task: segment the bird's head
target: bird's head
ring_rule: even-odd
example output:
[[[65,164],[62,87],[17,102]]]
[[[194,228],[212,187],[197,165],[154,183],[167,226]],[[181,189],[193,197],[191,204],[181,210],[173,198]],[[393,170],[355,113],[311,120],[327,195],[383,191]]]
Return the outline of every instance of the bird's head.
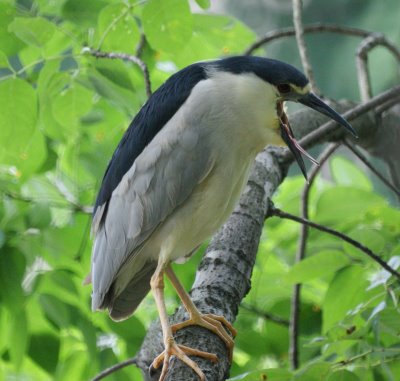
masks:
[[[348,122],[338,113],[313,93],[308,80],[303,73],[291,65],[280,61],[261,57],[249,56],[239,56],[228,58],[220,61],[220,66],[225,70],[236,74],[247,73],[252,73],[274,88],[276,99],[276,110],[281,138],[291,151],[296,159],[303,174],[306,178],[306,169],[301,154],[303,154],[314,162],[315,161],[299,144],[294,137],[288,118],[284,110],[284,101],[290,101],[297,102],[309,107],[331,118],[344,127],[353,135],[357,137],[357,134]]]
[[[348,122],[339,114],[327,104],[318,97],[310,90],[310,86],[308,82],[303,86],[299,86],[294,83],[290,83],[289,79],[275,85],[277,94],[277,99],[276,108],[280,125],[280,129],[281,137],[293,154],[303,174],[306,178],[306,170],[304,162],[301,155],[302,154],[309,158],[312,162],[316,163],[314,159],[301,147],[294,137],[288,118],[284,110],[284,101],[291,101],[301,103],[331,118],[347,129],[349,131],[355,136],[357,136],[356,132]],[[300,72],[299,75],[304,76]]]

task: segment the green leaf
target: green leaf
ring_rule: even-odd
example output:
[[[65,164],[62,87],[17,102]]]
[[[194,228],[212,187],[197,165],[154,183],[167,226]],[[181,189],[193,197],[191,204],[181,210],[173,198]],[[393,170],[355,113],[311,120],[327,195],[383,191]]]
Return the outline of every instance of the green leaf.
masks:
[[[48,333],[39,333],[31,335],[30,339],[30,343],[28,353],[29,355],[36,363],[50,374],[54,374],[57,367],[59,357],[60,343],[60,338],[55,335]]]
[[[79,0],[67,0],[64,4],[62,11],[63,16],[73,24],[77,24],[85,27],[94,26],[96,23],[99,12],[108,4],[102,0],[87,0],[83,1]]]
[[[186,45],[171,55],[170,59],[180,67],[190,64],[195,61],[210,59],[231,55],[239,54],[252,42],[256,39],[255,33],[239,21],[231,17],[223,15],[197,14],[193,14],[193,18],[194,24],[192,38],[188,41]]]
[[[372,229],[364,226],[361,226],[349,234],[351,238],[359,242],[370,249],[375,253],[379,255],[383,253],[386,242],[385,237],[381,234],[379,230]],[[362,252],[354,246],[346,242],[343,242],[343,247],[346,253],[347,253],[354,257],[359,258],[365,259],[367,258],[364,252]]]
[[[358,381],[360,380],[358,376],[355,374],[349,371],[345,370],[341,370],[331,373],[327,379],[327,381]]]
[[[203,9],[208,9],[210,6],[210,0],[196,0],[196,3]]]
[[[56,121],[65,128],[65,132],[69,133],[75,130],[82,116],[89,112],[92,106],[93,93],[77,83],[75,83],[63,91],[55,96],[52,106],[53,115]]]
[[[47,319],[58,328],[67,328],[70,323],[70,311],[69,307],[61,300],[52,295],[42,294],[39,299],[40,304],[44,312]]]
[[[313,279],[324,276],[333,272],[335,272],[339,269],[349,264],[349,259],[340,252],[327,250],[308,257],[294,265],[287,275],[286,280],[293,283],[301,283]]]
[[[251,381],[257,380],[280,381],[291,381],[293,376],[292,373],[284,369],[264,369],[266,370],[261,370],[248,372],[228,379],[228,381]]]
[[[11,324],[9,334],[10,351],[10,355],[11,359],[15,366],[18,371],[22,364],[27,349],[28,343],[28,329],[26,316],[25,311],[21,310],[19,313],[14,315]]]
[[[400,312],[399,308],[391,307],[386,307],[386,308],[379,312],[378,316],[379,322],[383,329],[390,332],[396,336],[400,335]]]
[[[95,70],[94,69],[89,71],[88,78],[97,93],[109,100],[116,106],[127,112],[133,113],[139,105],[138,99],[134,92],[118,85],[117,84]]]
[[[9,31],[13,33],[24,42],[29,45],[34,45],[38,47],[41,47],[47,43],[52,37],[55,31],[55,27],[52,23],[45,19],[40,17],[34,18],[23,18],[19,17],[14,19],[12,23],[8,26]]]
[[[178,51],[185,46],[192,35],[193,25],[193,21],[187,1],[177,0],[149,0],[143,8],[142,17],[143,26],[146,37],[153,49],[172,53]]]
[[[298,370],[298,371],[294,378],[295,381],[320,381],[325,380],[327,375],[329,374],[330,368],[330,364],[326,362],[316,362],[312,363],[306,364],[306,366]]]
[[[5,53],[4,52],[0,50],[0,68],[10,68],[9,62],[7,57]]]
[[[32,87],[24,81],[17,78],[13,78],[0,83],[0,103],[2,106],[2,111],[0,114],[0,161],[11,166],[15,166],[17,170],[17,177],[26,176],[40,166],[43,162],[46,156],[46,149],[43,134],[36,128],[37,118],[37,100],[36,93]]]
[[[332,173],[334,179],[337,184],[346,186],[350,186],[368,191],[372,191],[373,187],[371,182],[362,170],[352,162],[340,156],[334,156],[330,161],[330,165]]]
[[[24,256],[18,251],[5,247],[0,253],[0,292],[2,296],[2,301],[9,309],[15,315],[19,314],[25,301],[25,297],[21,286],[26,264]]]
[[[367,191],[350,187],[336,187],[334,188],[328,189],[323,192],[317,202],[315,218],[318,222],[329,223],[335,222],[338,223],[346,222],[348,224],[355,221],[362,221],[368,209],[372,209],[384,205],[385,201],[378,195],[372,192]]]
[[[368,298],[366,291],[369,283],[366,278],[366,275],[362,267],[353,265],[339,271],[333,279],[330,284],[323,303],[323,332],[326,332],[336,324],[340,322],[350,311],[361,303],[365,302]]]
[[[36,123],[37,113],[37,103],[36,94],[33,88],[26,81],[16,78],[0,82],[0,103],[2,106],[2,111],[0,114],[0,146],[12,150],[15,145],[15,141],[21,139],[25,140],[29,139],[33,132]],[[18,130],[18,139],[15,139],[15,134]]]
[[[99,48],[105,51],[120,52],[132,54],[135,54],[136,46],[140,37],[140,32],[137,24],[129,8],[124,4],[113,4],[104,8],[100,13],[98,20],[98,27],[97,32],[99,36]]]
[[[4,2],[0,2],[0,49],[8,56],[12,56],[18,53],[21,48],[24,47],[24,43],[13,33],[8,30],[8,26],[14,19],[16,12],[16,8],[12,2],[8,3]]]

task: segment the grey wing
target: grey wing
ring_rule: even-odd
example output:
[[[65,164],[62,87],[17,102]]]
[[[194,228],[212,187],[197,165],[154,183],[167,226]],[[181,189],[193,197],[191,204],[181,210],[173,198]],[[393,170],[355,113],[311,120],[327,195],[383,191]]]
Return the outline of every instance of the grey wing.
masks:
[[[92,309],[115,308],[121,310],[117,319],[132,313],[149,290],[149,280],[155,268],[155,261],[149,261],[141,253],[141,248],[160,224],[181,204],[188,198],[195,188],[207,175],[213,167],[213,160],[206,137],[200,138],[195,128],[175,127],[165,127],[151,142],[138,157],[131,168],[114,191],[109,201],[106,216],[102,218],[105,208],[100,206],[93,220],[94,240],[92,256],[92,280],[93,286]],[[129,277],[124,274],[125,282],[118,282],[120,289],[113,289],[113,283],[127,264],[129,264]],[[128,288],[121,300],[123,306],[113,306],[116,297],[124,292],[124,288]]]

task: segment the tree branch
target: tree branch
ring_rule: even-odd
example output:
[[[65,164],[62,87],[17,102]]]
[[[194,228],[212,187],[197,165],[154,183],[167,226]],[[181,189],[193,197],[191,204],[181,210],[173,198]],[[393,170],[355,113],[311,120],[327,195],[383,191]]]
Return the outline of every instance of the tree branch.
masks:
[[[335,24],[315,23],[316,24],[304,25],[304,33],[333,33],[345,35],[350,36],[361,37],[365,37],[369,36],[372,32],[366,30],[344,26]],[[262,37],[258,40],[254,42],[251,46],[244,51],[243,55],[248,55],[252,54],[255,50],[268,43],[277,39],[288,37],[293,37],[296,33],[295,28],[290,27],[280,29],[271,31],[267,33]]]
[[[152,93],[151,88],[151,83],[148,68],[145,62],[137,56],[135,56],[123,53],[108,52],[104,52],[88,48],[89,53],[95,57],[98,58],[119,59],[131,62],[138,66],[142,71],[145,83],[146,93],[147,97],[150,97]],[[139,45],[136,50],[140,53],[141,52],[140,43],[139,41]],[[144,39],[143,42],[144,44]]]
[[[304,30],[302,22],[302,0],[292,0],[293,8],[293,22],[295,30],[295,34],[298,48],[303,68],[306,75],[309,80],[310,85],[312,91],[318,94],[319,91],[316,85],[312,68],[308,55],[307,47],[305,42],[304,35]]]
[[[346,140],[345,139],[344,143],[348,149],[354,153],[370,170],[373,173],[389,188],[399,197],[400,197],[400,190],[395,187],[386,177],[382,175],[358,149],[350,142]]]
[[[242,308],[259,316],[266,320],[276,323],[276,324],[288,327],[289,325],[289,320],[283,318],[265,311],[263,311],[256,307],[245,303],[241,303],[241,308]]]
[[[387,271],[393,275],[400,280],[400,273],[398,272],[390,266],[375,253],[367,247],[357,241],[342,233],[328,227],[291,214],[285,212],[272,206],[269,209],[271,216],[276,216],[280,218],[289,219],[300,223],[305,224],[314,228],[337,237],[357,248],[383,267]]]
[[[394,55],[396,59],[400,62],[400,50],[392,43],[381,33],[373,33],[365,38],[360,44],[357,49],[356,54],[356,61],[358,80],[360,95],[362,102],[368,101],[372,96],[371,82],[368,69],[368,55],[371,50],[377,46],[384,46]]]
[[[118,371],[123,368],[127,366],[136,364],[136,358],[133,358],[114,365],[108,368],[101,372],[92,379],[91,381],[98,381],[103,379],[109,375]]]

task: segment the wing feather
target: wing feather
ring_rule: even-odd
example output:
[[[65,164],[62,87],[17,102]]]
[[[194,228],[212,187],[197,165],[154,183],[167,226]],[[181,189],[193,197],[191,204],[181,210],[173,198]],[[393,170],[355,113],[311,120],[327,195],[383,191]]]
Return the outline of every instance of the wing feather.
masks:
[[[199,129],[186,127],[178,113],[163,129],[142,152],[114,190],[109,201],[107,213],[98,227],[93,248],[92,273],[93,286],[92,309],[111,307],[117,297],[130,284],[137,284],[134,280],[135,274],[147,274],[145,267],[148,260],[141,255],[141,249],[157,227],[171,215],[177,207],[189,198],[194,189],[211,170],[213,163],[206,137],[199,138]],[[119,283],[120,289],[112,287],[117,277],[121,276],[124,266],[129,262],[129,276]],[[142,287],[144,295],[133,298],[131,290],[124,292],[130,299],[141,300],[148,291],[148,287]],[[154,268],[154,261],[148,265]]]

